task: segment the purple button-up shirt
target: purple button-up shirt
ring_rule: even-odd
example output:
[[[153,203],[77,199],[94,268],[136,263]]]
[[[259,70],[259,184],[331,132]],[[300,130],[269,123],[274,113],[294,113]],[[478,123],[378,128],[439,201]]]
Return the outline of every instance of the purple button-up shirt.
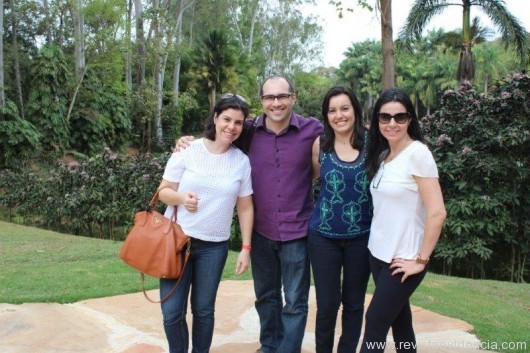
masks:
[[[307,236],[308,224],[313,210],[312,187],[312,146],[316,138],[323,133],[323,125],[316,118],[307,118],[293,113],[288,128],[278,134],[266,128],[265,123],[266,118],[262,117],[256,127],[248,153],[252,169],[253,198],[255,210],[254,221],[254,229],[267,238],[277,241],[289,241]]]

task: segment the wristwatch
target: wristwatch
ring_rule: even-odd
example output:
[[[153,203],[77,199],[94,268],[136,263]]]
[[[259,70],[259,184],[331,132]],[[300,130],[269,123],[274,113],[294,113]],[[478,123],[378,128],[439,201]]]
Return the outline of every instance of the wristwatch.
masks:
[[[420,254],[418,254],[415,260],[416,263],[418,264],[427,265],[428,261],[429,263],[429,258],[423,259],[422,259]]]

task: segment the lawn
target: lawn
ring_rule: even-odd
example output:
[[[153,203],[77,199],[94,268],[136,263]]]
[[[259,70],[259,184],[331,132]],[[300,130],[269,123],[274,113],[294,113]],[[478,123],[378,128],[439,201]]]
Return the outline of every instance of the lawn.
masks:
[[[4,222],[0,222],[0,302],[7,303],[49,302],[70,303],[86,299],[136,292],[140,290],[139,274],[124,264],[117,255],[121,247],[121,242],[68,235]],[[445,276],[429,273],[424,281],[412,298],[412,304],[448,316],[464,320],[475,327],[475,333],[484,343],[489,345],[513,342],[526,342],[527,350],[530,345],[530,284],[521,284],[484,280],[475,280]],[[223,279],[251,279],[250,271],[241,276],[234,275],[234,266],[237,253],[231,251],[223,275]],[[146,281],[146,289],[157,288],[158,281],[151,278]],[[524,351],[497,348],[496,351],[519,353]],[[374,290],[372,283],[368,291]]]

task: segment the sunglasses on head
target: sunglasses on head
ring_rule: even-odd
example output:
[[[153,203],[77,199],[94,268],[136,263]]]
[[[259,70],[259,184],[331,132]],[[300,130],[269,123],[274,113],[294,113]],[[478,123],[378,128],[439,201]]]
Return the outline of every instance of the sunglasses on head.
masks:
[[[398,113],[394,115],[393,115],[386,113],[381,113],[381,111],[378,115],[378,121],[383,124],[389,124],[392,118],[394,119],[397,124],[404,124],[408,121],[409,117],[409,116],[408,112]]]
[[[235,97],[244,103],[247,103],[247,101],[241,96],[237,94],[231,93],[225,93],[221,95],[221,99],[228,99],[234,97]]]

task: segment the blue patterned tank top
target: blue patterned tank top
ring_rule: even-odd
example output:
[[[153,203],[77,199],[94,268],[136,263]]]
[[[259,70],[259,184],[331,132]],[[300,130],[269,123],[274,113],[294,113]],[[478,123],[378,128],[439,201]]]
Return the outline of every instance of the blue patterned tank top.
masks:
[[[321,152],[321,168],[320,172],[321,188],[310,222],[311,230],[316,231],[327,237],[341,239],[353,238],[369,233],[373,211],[368,179],[366,173],[366,154],[367,146],[365,134],[365,142],[361,152],[354,162],[345,162],[340,160],[334,150],[328,153]]]

